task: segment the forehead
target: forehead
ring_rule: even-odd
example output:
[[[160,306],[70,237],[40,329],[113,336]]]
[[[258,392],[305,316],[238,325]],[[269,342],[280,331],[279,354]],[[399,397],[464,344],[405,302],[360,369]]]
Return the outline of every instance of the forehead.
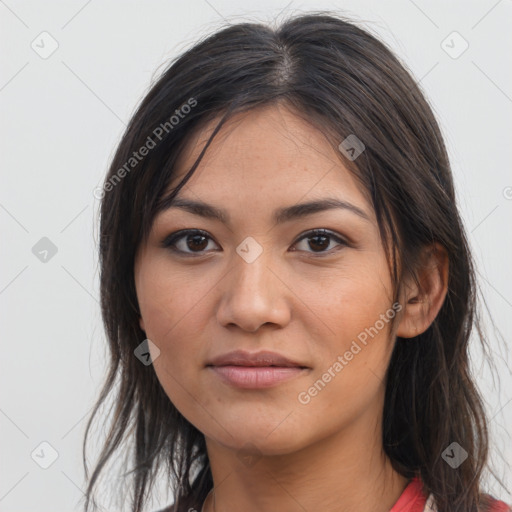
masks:
[[[371,210],[359,183],[342,162],[340,156],[328,141],[324,133],[283,105],[273,104],[236,115],[227,121],[216,135],[195,171],[179,195],[196,195],[205,200],[209,199],[224,205],[249,205],[267,207],[271,202],[276,204],[296,202],[304,198],[319,198],[326,195],[349,199],[367,211]],[[218,118],[210,122],[192,136],[177,162],[174,176],[169,188],[175,186],[190,168],[196,160],[218,122]]]

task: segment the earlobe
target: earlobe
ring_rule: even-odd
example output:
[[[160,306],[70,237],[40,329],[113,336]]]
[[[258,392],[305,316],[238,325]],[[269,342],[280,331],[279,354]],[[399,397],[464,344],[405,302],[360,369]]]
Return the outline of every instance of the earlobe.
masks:
[[[144,321],[141,315],[139,318],[139,323],[141,330],[145,332],[145,326]]]
[[[448,289],[449,259],[445,248],[436,243],[424,248],[421,267],[417,271],[419,285],[411,278],[405,285],[406,290],[404,299],[405,307],[395,335],[404,338],[412,338],[426,331],[435,319],[444,301]]]

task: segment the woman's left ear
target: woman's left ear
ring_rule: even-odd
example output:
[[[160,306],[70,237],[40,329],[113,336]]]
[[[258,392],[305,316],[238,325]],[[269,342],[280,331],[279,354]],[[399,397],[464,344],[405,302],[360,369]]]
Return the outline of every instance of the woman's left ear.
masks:
[[[420,286],[411,278],[406,281],[402,298],[403,312],[396,332],[397,336],[404,338],[412,338],[426,331],[436,317],[445,299],[448,287],[449,265],[449,259],[445,248],[439,242],[425,247],[420,258],[422,264],[417,270],[417,275]]]

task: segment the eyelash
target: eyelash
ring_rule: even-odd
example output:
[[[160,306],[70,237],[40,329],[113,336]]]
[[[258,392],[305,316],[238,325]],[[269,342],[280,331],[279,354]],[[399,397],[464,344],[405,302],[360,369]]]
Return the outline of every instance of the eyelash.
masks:
[[[189,229],[178,231],[169,235],[161,242],[161,246],[186,257],[199,257],[207,253],[202,251],[194,252],[187,252],[176,248],[176,243],[188,235],[201,235],[212,240],[213,240],[207,232],[199,229]],[[325,236],[338,242],[341,246],[327,251],[310,252],[315,257],[322,257],[329,255],[345,246],[349,246],[350,244],[335,233],[325,229],[315,229],[306,232],[300,235],[293,245],[298,243],[305,239],[317,236]],[[310,251],[302,251],[306,253]]]

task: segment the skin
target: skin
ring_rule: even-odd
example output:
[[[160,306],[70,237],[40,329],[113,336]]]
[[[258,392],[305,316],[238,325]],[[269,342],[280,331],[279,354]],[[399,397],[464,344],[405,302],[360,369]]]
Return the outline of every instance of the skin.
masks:
[[[381,430],[385,385],[383,380],[397,335],[412,338],[427,329],[439,310],[446,294],[448,263],[443,247],[425,248],[425,265],[418,270],[422,289],[406,281],[394,334],[388,322],[331,380],[306,404],[298,402],[299,393],[307,391],[351,346],[357,336],[393,307],[391,279],[374,212],[365,195],[323,134],[282,105],[276,104],[235,116],[219,132],[179,197],[200,200],[227,210],[232,222],[228,225],[173,207],[156,217],[146,244],[140,246],[134,270],[137,294],[141,310],[140,326],[160,350],[153,367],[165,392],[184,417],[204,433],[214,482],[216,512],[227,512],[231,510],[297,512],[320,510],[327,512],[389,511],[409,481],[394,471],[382,448]],[[267,389],[237,389],[225,383],[205,365],[214,357],[236,349],[276,351],[310,368],[299,376]],[[274,224],[270,214],[278,208],[325,197],[341,198],[366,212],[369,220],[343,209],[326,210],[281,224]],[[195,246],[184,236],[176,246],[192,255],[180,255],[159,245],[166,236],[181,229],[202,229],[209,235],[194,257]],[[193,138],[181,158],[171,189],[192,165],[214,127],[210,123]],[[263,252],[249,264],[235,250],[247,236],[254,238]],[[320,242],[314,235],[297,242],[300,234],[321,227],[352,243],[342,246],[333,237]],[[212,510],[212,499],[208,499],[204,510]]]

